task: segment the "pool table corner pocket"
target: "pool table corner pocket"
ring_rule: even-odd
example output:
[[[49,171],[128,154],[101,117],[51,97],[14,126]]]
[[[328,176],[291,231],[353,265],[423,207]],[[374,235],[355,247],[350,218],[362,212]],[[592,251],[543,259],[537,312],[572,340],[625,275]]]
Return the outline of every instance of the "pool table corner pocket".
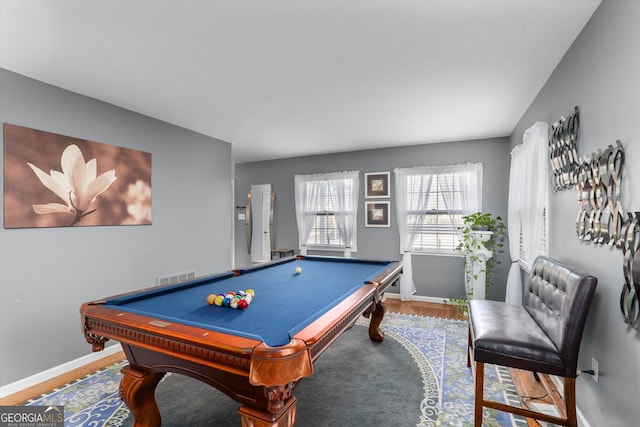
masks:
[[[249,376],[249,381],[252,385],[269,387],[278,386],[282,386],[308,376],[313,375],[313,364],[310,350],[305,342],[294,337],[287,346],[271,347],[263,343],[255,347],[252,353]]]

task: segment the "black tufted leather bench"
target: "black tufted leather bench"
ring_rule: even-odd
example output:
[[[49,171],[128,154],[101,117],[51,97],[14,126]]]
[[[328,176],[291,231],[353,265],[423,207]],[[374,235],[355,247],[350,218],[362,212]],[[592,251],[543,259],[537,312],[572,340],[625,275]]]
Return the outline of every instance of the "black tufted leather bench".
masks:
[[[575,379],[577,375],[577,361],[580,344],[587,315],[596,287],[597,279],[574,270],[552,259],[541,256],[535,260],[530,273],[530,279],[525,288],[523,307],[496,301],[469,300],[469,347],[467,363],[475,362],[475,415],[474,426],[482,426],[482,409],[487,407],[553,423],[573,427],[577,426],[575,399]],[[566,418],[552,416],[483,399],[484,363],[504,366],[564,377],[564,387]]]

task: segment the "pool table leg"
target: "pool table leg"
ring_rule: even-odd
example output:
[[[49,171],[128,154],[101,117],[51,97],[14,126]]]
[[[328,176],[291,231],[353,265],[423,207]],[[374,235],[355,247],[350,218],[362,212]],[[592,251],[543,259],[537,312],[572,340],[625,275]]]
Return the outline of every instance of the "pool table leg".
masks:
[[[295,425],[296,411],[296,398],[287,393],[288,396],[283,403],[281,410],[277,414],[273,414],[252,407],[244,404],[238,411],[241,417],[241,427],[292,427]]]
[[[161,423],[160,413],[154,396],[155,388],[164,375],[164,373],[156,373],[137,370],[129,365],[120,370],[123,375],[120,385],[119,393],[121,398],[125,403],[135,418],[134,427],[159,427]]]
[[[380,325],[383,319],[386,312],[386,307],[382,301],[378,301],[377,303],[374,303],[367,314],[372,313],[369,328],[369,335],[371,340],[375,342],[382,342],[384,339],[384,334],[382,330],[380,330]]]

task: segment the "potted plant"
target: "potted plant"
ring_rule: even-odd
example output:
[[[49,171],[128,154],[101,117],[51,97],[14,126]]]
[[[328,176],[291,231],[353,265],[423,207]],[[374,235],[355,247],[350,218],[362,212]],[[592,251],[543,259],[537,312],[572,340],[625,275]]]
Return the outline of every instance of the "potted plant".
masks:
[[[491,231],[497,234],[503,234],[505,226],[500,216],[494,217],[488,213],[477,212],[470,215],[464,216],[462,218],[464,222],[464,226],[460,228],[463,232],[467,229],[485,231]],[[459,245],[457,249],[461,250],[462,246]]]
[[[485,249],[491,252],[491,256],[486,259],[485,267],[482,271],[485,275],[485,298],[487,298],[490,285],[490,275],[498,261],[496,254],[503,246],[502,242],[504,238],[505,225],[500,216],[494,216],[488,213],[477,212],[463,217],[464,225],[458,229],[462,232],[460,241],[455,250],[467,257],[465,264],[465,277],[468,279],[478,279],[478,272],[474,273],[471,265],[473,261],[477,261],[477,252],[483,244]],[[467,300],[473,298],[473,289],[469,289],[464,297],[460,298],[452,298],[447,301],[457,307],[464,314],[466,311]]]

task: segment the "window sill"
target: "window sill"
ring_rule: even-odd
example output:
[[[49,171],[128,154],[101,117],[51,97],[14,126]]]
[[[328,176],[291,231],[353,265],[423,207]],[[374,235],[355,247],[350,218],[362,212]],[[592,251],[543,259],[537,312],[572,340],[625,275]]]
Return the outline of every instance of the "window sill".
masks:
[[[438,252],[411,252],[411,255],[422,256],[434,256],[451,257],[455,257],[462,258],[465,256],[463,255],[458,253]]]
[[[344,252],[346,248],[342,247],[341,247],[319,246],[308,246],[306,247],[308,251],[323,251],[340,252]],[[351,248],[351,252],[357,252],[357,248]]]

